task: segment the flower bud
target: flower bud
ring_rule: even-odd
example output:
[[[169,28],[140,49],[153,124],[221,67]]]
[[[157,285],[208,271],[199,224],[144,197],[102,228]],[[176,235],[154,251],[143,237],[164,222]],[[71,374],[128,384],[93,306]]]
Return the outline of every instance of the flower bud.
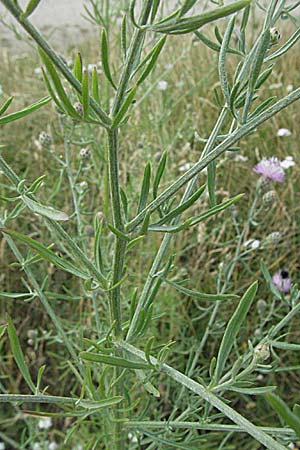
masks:
[[[73,106],[74,106],[74,108],[79,115],[82,116],[83,116],[83,108],[80,102],[76,102]]]
[[[43,131],[39,134],[38,140],[42,147],[47,148],[51,145],[52,141],[52,139],[51,137],[47,132]]]
[[[272,190],[271,183],[271,182],[268,178],[264,177],[261,177],[258,181],[259,189],[262,194],[264,194],[269,191]]]
[[[262,199],[264,206],[269,209],[270,208],[274,205],[276,204],[277,200],[277,195],[276,191],[272,190],[267,192],[263,195]]]
[[[269,234],[266,239],[266,243],[273,245],[277,244],[281,239],[282,236],[280,232],[273,232]]]
[[[261,343],[257,345],[254,350],[254,354],[258,362],[267,360],[270,356],[270,348],[269,344],[265,343]]]
[[[281,37],[281,33],[280,32],[277,28],[273,27],[270,30],[270,44],[271,46],[276,45],[279,41]]]
[[[81,148],[81,149],[79,153],[80,158],[83,160],[89,160],[91,157],[91,152],[89,148]]]
[[[261,315],[263,314],[267,307],[267,304],[265,300],[261,299],[259,301],[258,299],[257,306],[256,304],[258,314]]]

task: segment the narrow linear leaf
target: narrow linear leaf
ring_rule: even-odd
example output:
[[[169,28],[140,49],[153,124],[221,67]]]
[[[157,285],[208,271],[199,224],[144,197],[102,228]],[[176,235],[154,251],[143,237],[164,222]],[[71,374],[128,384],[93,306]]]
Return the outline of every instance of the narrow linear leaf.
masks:
[[[260,265],[262,273],[267,283],[270,290],[275,297],[276,298],[281,301],[282,297],[279,291],[274,284],[272,280],[272,278],[263,260],[261,260]]]
[[[236,309],[227,325],[218,353],[216,367],[214,375],[214,383],[218,382],[222,374],[227,361],[229,355],[233,346],[237,335],[242,325],[249,310],[257,292],[258,284],[257,282],[254,282],[248,289],[244,295],[241,299]]]
[[[154,67],[157,60],[165,44],[167,37],[168,36],[165,36],[159,41],[152,51],[150,61],[144,71],[140,77],[137,82],[137,85],[140,85],[147,77],[151,72]]]
[[[300,351],[300,344],[284,342],[276,341],[272,341],[272,347],[284,350],[295,351]]]
[[[56,95],[48,77],[43,67],[42,68],[42,73],[45,84],[52,99],[55,103],[59,111],[63,112],[64,113],[65,111],[57,96]]]
[[[125,14],[122,20],[121,31],[121,48],[123,60],[124,62],[126,61],[127,53],[127,18]]]
[[[117,128],[126,114],[128,110],[134,99],[136,93],[137,87],[135,87],[131,89],[131,90],[124,101],[119,111],[116,115],[113,120],[112,127],[113,129]]]
[[[64,108],[69,115],[79,120],[82,118],[77,112],[70,101],[65,91],[61,81],[58,75],[54,66],[51,61],[45,53],[39,47],[39,53],[52,80],[54,86],[56,90],[58,96]]]
[[[147,369],[149,370],[153,368],[147,364],[140,362],[135,362],[118,357],[107,355],[103,355],[94,353],[86,352],[81,352],[80,357],[85,360],[101,363],[107,364],[108,365],[126,368],[131,369]]]
[[[168,222],[172,219],[176,217],[181,214],[193,205],[200,197],[204,192],[206,188],[206,185],[204,184],[192,195],[191,195],[189,199],[184,202],[177,207],[172,210],[162,218],[159,222],[160,226],[161,225]]]
[[[110,230],[114,234],[121,239],[128,242],[130,241],[130,237],[126,234],[120,230],[119,230],[111,224],[109,223],[107,223],[107,226]]]
[[[109,61],[108,56],[108,48],[107,35],[105,29],[102,32],[101,43],[101,47],[102,61],[104,72],[105,74],[107,79],[115,90],[117,89],[112,77],[110,69]]]
[[[194,6],[197,1],[198,0],[185,0],[185,1],[179,13],[179,18],[183,16]]]
[[[86,70],[83,71],[82,82],[82,97],[83,115],[84,119],[87,119],[89,114],[89,85],[88,74]]]
[[[153,185],[153,197],[156,198],[158,194],[158,190],[160,182],[165,170],[167,161],[168,153],[166,150],[162,155],[159,161],[158,167],[154,178]]]
[[[226,29],[222,43],[219,56],[219,62],[218,66],[220,82],[221,84],[221,88],[227,104],[229,107],[230,101],[230,91],[228,82],[226,64],[226,60],[227,52],[230,40],[233,30],[235,22],[235,15],[230,20]]]
[[[27,384],[34,393],[36,389],[31,377],[27,364],[26,364],[24,355],[22,350],[20,344],[15,327],[11,319],[9,317],[8,322],[8,333],[11,346],[14,358],[19,369],[23,377]]]
[[[3,105],[4,106],[0,107],[0,116],[4,114],[4,113],[8,108],[12,102],[13,100],[13,96],[9,97]]]
[[[256,83],[260,74],[261,69],[264,62],[264,58],[269,46],[270,38],[270,30],[268,29],[264,31],[264,32],[257,48],[256,54],[255,55],[253,59],[254,61],[250,72],[249,83],[249,88],[252,93],[254,92]]]
[[[2,117],[0,117],[0,125],[2,125],[22,118],[32,113],[48,103],[52,99],[48,96],[44,98],[21,110]]]
[[[25,19],[29,17],[34,11],[38,6],[41,0],[30,0],[27,5],[24,12],[21,16],[22,19]]]
[[[53,264],[57,267],[78,277],[87,280],[91,278],[90,274],[85,273],[80,270],[75,266],[63,258],[58,256],[53,252],[49,249],[31,238],[15,231],[7,229],[0,229],[5,234],[7,234],[12,237],[17,239],[34,250],[37,253],[45,260]]]
[[[207,165],[207,184],[209,196],[210,206],[212,207],[216,206],[216,198],[215,194],[216,182],[216,161],[213,161]]]
[[[270,393],[269,393],[265,395],[268,402],[271,406],[285,422],[287,424],[295,431],[298,437],[300,437],[300,419],[297,415],[293,413],[285,402],[278,396],[274,394]]]
[[[97,68],[95,67],[93,67],[92,74],[92,95],[95,100],[98,104],[100,104],[99,89],[98,77]]]
[[[275,391],[278,388],[275,386],[253,387],[245,388],[240,387],[242,388],[232,386],[232,387],[227,388],[227,390],[239,393],[246,395],[259,395],[264,394]]]
[[[151,13],[150,22],[153,23],[155,19],[157,13],[160,5],[160,1],[162,0],[153,0],[153,3]]]
[[[149,193],[150,188],[151,170],[151,166],[150,162],[148,162],[145,168],[144,173],[141,190],[138,207],[137,213],[139,213],[145,208],[147,201]]]
[[[78,406],[83,408],[86,409],[97,409],[106,408],[118,404],[124,400],[124,398],[120,396],[115,396],[113,397],[107,398],[102,400],[94,401],[86,400],[78,402]]]
[[[240,297],[234,294],[211,294],[203,293],[196,291],[188,289],[184,287],[177,283],[164,279],[165,282],[176,289],[178,291],[185,295],[201,300],[218,301],[224,301],[237,299]]]
[[[163,33],[172,34],[185,34],[196,30],[208,23],[212,22],[216,20],[234,13],[245,7],[249,5],[251,0],[239,0],[228,5],[217,8],[204,13],[200,15],[192,16],[187,18],[183,18],[177,19],[171,18],[170,20],[164,21],[160,23],[154,24],[151,28],[155,31]]]
[[[79,52],[75,60],[73,72],[74,72],[74,76],[77,78],[80,83],[82,83],[82,75],[83,69],[82,58],[80,53]]]
[[[33,200],[25,195],[22,195],[22,199],[28,208],[36,214],[41,215],[50,219],[58,221],[65,221],[69,220],[69,217],[65,212],[57,210],[51,207],[43,205]]]

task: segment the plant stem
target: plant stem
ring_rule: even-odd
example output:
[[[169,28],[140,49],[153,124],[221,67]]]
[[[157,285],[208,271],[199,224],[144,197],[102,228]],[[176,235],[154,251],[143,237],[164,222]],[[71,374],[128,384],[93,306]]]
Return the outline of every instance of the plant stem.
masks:
[[[220,411],[227,417],[246,432],[270,450],[284,450],[285,448],[270,436],[249,421],[214,394],[206,387],[195,381],[168,365],[160,362],[155,357],[150,357],[151,363],[160,368],[160,371],[166,374],[171,378],[206,401]],[[144,352],[125,342],[122,342],[116,345],[119,345],[125,350],[136,357],[144,361],[148,361]]]
[[[300,99],[300,86],[290,94],[283,98],[260,114],[256,116],[246,124],[240,127],[217,146],[208,154],[184,174],[180,177],[166,189],[164,191],[133,219],[128,223],[126,228],[128,232],[135,230],[143,221],[145,216],[148,211],[153,212],[169,199],[175,195],[182,187],[203,170],[206,166],[243,138],[260,125],[291,104]]]

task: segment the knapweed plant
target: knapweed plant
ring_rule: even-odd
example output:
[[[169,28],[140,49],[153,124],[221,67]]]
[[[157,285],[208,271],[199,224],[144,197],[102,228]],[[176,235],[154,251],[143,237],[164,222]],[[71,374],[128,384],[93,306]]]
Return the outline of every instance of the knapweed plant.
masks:
[[[54,395],[57,383],[55,379],[44,381],[45,364],[38,368],[37,377],[33,377],[18,337],[15,317],[3,318],[0,335],[4,340],[7,332],[12,354],[29,392],[11,393],[1,384],[0,402],[13,404],[16,412],[36,416],[70,419],[68,431],[61,438],[61,448],[73,448],[72,443],[79,442],[86,448],[115,450],[129,448],[168,449],[233,448],[226,443],[235,432],[248,435],[248,448],[284,449],[290,441],[300,439],[299,406],[295,403],[293,410],[274,392],[277,386],[257,382],[257,373],[272,373],[273,367],[269,357],[274,348],[294,349],[298,345],[285,342],[284,337],[291,320],[300,310],[299,294],[296,286],[291,287],[288,313],[274,322],[258,343],[256,337],[249,335],[248,347],[240,348],[238,337],[256,296],[258,283],[251,278],[241,297],[227,291],[237,263],[248,256],[243,244],[250,226],[256,218],[265,180],[259,180],[254,201],[243,228],[233,211],[244,195],[237,189],[236,196],[220,202],[216,191],[219,157],[239,151],[239,143],[274,116],[300,98],[300,88],[295,89],[283,98],[265,97],[263,88],[278,61],[300,38],[295,11],[299,3],[282,0],[269,0],[266,7],[257,1],[207,2],[188,0],[178,2],[155,0],[132,1],[121,21],[117,63],[112,64],[110,1],[90,1],[87,17],[101,28],[100,48],[103,74],[99,74],[96,66],[90,72],[84,65],[84,55],[78,54],[71,70],[64,59],[51,47],[29,18],[44,0],[30,0],[23,10],[17,0],[1,0],[1,4],[9,11],[36,44],[41,60],[43,77],[49,96],[18,113],[6,113],[12,99],[8,99],[1,109],[0,125],[23,117],[50,102],[54,104],[65,154],[59,157],[52,148],[52,138],[45,132],[39,136],[40,149],[56,162],[60,176],[47,205],[40,200],[43,184],[51,182],[42,175],[29,183],[0,155],[0,168],[9,182],[1,217],[1,233],[23,275],[24,292],[1,292],[4,298],[23,298],[26,303],[38,298],[57,332],[57,345],[64,347],[70,380],[68,397]],[[164,149],[145,163],[138,193],[132,191],[120,168],[127,163],[128,154],[122,149],[122,137],[135,115],[139,114],[140,100],[150,80],[155,80],[156,68],[170,41],[188,39],[187,35],[218,57],[207,62],[207,66],[217,61],[219,82],[215,87],[215,101],[220,115],[207,138],[197,137],[203,148],[199,160],[179,176],[168,177],[168,151]],[[194,226],[211,218],[222,222],[224,209],[232,215],[238,234],[234,258],[221,261],[215,293],[200,292],[192,288],[193,280],[183,280],[178,269],[178,261],[172,242]],[[168,356],[176,354],[176,342],[162,342],[152,334],[164,315],[160,302],[160,294],[166,287],[177,295],[197,299],[205,318],[195,352],[190,353],[184,370],[178,370],[174,356],[172,366],[166,363]],[[105,152],[99,151],[98,185],[105,186],[104,199],[90,214],[84,210],[82,200],[88,196],[86,185],[77,183],[90,157],[89,143],[97,141],[100,132],[101,139],[106,139]],[[92,300],[93,309],[83,331],[66,329],[59,307],[52,301],[58,298],[73,301],[83,298]],[[267,427],[253,423],[240,413],[238,399],[258,395],[269,410],[278,413],[282,425]],[[225,301],[234,312],[223,330],[213,358],[196,371],[210,337],[210,332]],[[45,226],[50,239],[41,243],[36,233],[21,233],[14,227],[26,209],[39,217],[38,226]],[[143,277],[143,286],[134,282],[141,275],[134,263],[135,255],[143,251],[143,243],[153,239],[159,244],[147,273]],[[55,201],[63,180],[68,180],[72,201],[68,211],[62,211]],[[55,292],[48,289],[48,271],[54,268],[67,274],[68,291],[63,284],[56,286]],[[82,126],[85,131],[85,141],[80,152],[81,164],[74,171],[71,148],[78,141],[77,129]],[[263,261],[260,268],[276,302],[283,300],[283,292],[274,281]],[[282,43],[277,23],[283,17],[297,29]],[[174,405],[156,413],[156,402],[167,397],[171,390],[179,392]],[[21,445],[1,433],[0,437],[15,448],[29,448],[31,440],[23,432]],[[259,11],[260,21],[255,29],[251,21],[253,11]],[[206,184],[200,185],[199,174],[207,168]],[[257,166],[256,171],[268,180],[269,167],[263,171]],[[85,428],[89,430],[85,443],[80,439]],[[215,24],[214,37],[211,31],[211,22]],[[151,88],[147,95],[156,95]]]

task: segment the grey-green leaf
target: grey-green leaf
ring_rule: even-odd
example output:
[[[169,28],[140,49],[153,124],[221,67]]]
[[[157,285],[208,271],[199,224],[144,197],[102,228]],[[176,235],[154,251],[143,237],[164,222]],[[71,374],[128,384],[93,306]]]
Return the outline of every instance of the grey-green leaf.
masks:
[[[9,317],[8,322],[8,333],[11,346],[14,358],[19,369],[23,377],[34,394],[35,392],[35,386],[33,382],[27,365],[25,361],[25,358],[22,350],[20,344],[15,327],[11,319]]]
[[[214,377],[214,383],[218,382],[222,374],[228,358],[235,341],[237,335],[241,327],[248,312],[255,297],[257,291],[258,285],[257,281],[250,286],[240,301],[236,309],[228,323],[219,349]]]
[[[22,199],[28,208],[36,214],[41,215],[48,218],[52,220],[61,221],[65,221],[69,220],[69,217],[65,212],[57,210],[51,207],[43,205],[33,200],[27,196],[26,195],[22,195]]]

